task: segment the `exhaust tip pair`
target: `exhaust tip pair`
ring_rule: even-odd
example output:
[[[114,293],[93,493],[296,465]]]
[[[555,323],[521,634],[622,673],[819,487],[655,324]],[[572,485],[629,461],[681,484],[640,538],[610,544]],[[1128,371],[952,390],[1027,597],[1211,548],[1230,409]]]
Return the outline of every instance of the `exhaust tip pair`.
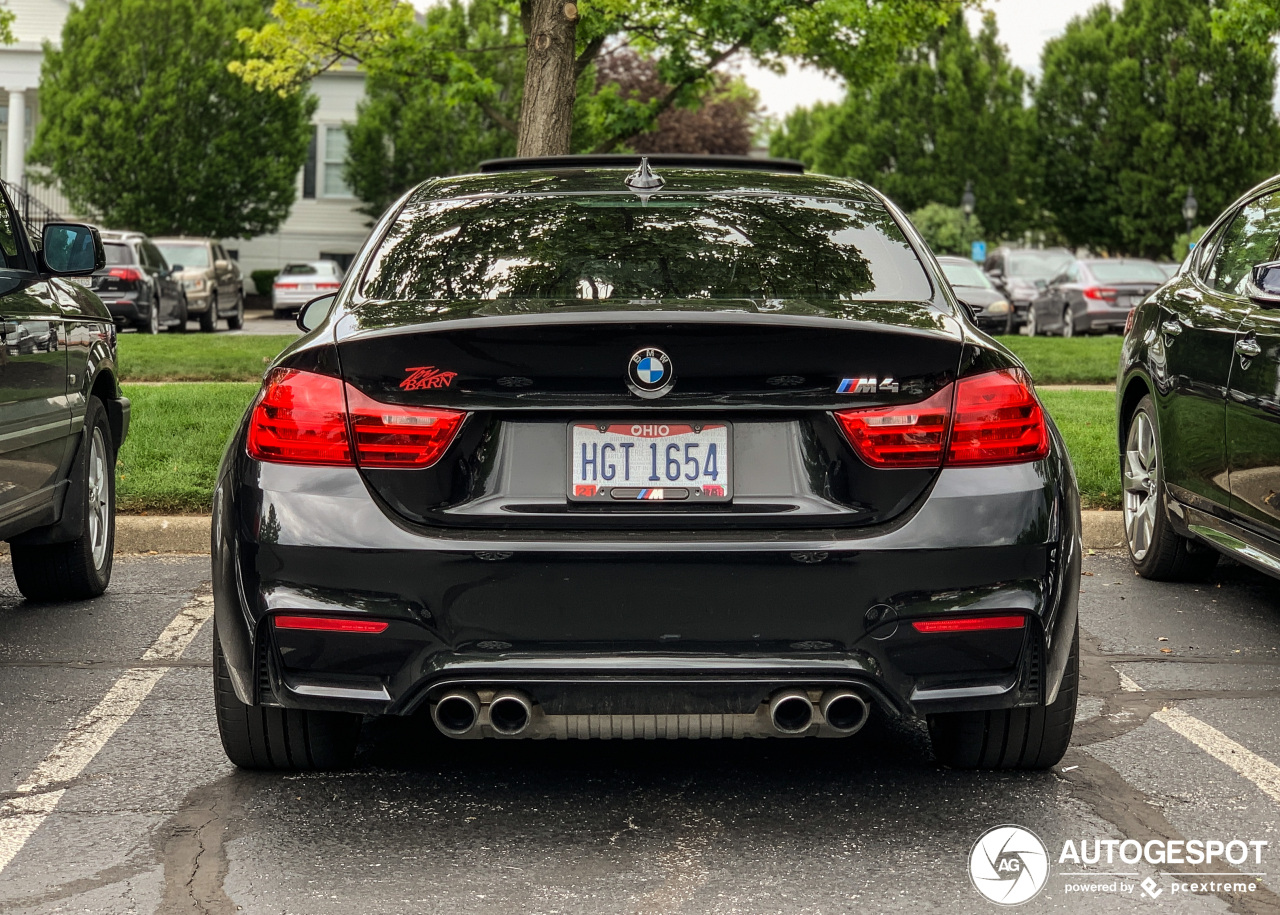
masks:
[[[768,709],[770,721],[779,734],[794,735],[805,733],[815,721],[815,711],[820,712],[827,726],[841,734],[851,734],[861,729],[868,719],[870,710],[867,701],[858,693],[848,689],[834,689],[824,692],[816,709],[807,692],[801,689],[788,689],[776,693],[770,700]]]
[[[480,724],[482,705],[479,697],[474,691],[458,689],[447,692],[436,702],[431,711],[433,721],[441,732],[454,737],[469,736]],[[525,694],[515,691],[502,691],[495,694],[488,704],[488,724],[496,734],[503,736],[517,736],[526,730],[532,719],[532,704]]]

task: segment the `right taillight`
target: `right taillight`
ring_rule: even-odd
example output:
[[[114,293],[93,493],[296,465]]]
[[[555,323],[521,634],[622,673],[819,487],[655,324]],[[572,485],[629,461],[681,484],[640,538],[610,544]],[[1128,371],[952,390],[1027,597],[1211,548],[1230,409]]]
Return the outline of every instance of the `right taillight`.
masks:
[[[993,465],[1036,461],[1048,455],[1049,438],[1043,410],[1034,394],[1029,380],[1022,369],[1002,369],[960,379],[920,403],[836,411],[835,416],[844,434],[861,458],[872,467],[896,468]]]
[[[269,374],[250,417],[246,446],[250,456],[265,462],[322,466],[354,466],[417,469],[430,467],[442,457],[465,419],[465,412],[389,404],[376,401],[335,377],[279,367]],[[355,443],[353,460],[352,437]]]
[[[946,463],[952,465],[986,465],[1027,462],[1043,459],[1049,452],[1049,437],[1043,409],[1035,396],[1026,373],[1020,369],[1002,369],[959,379],[957,383],[950,443]]]

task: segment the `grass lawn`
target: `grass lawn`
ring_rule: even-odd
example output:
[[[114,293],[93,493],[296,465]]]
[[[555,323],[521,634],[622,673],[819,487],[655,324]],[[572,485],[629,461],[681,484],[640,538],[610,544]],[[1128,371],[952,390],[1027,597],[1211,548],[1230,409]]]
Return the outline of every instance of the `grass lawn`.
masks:
[[[142,381],[232,381],[259,382],[267,366],[282,349],[295,339],[296,335],[235,336],[190,332],[184,335],[166,333],[158,335],[122,334],[118,335],[118,354],[123,383]]]
[[[208,513],[211,509],[212,491],[221,454],[243,411],[256,392],[257,384],[185,384],[157,386],[125,386],[125,393],[132,402],[130,432],[118,457],[117,502],[121,512],[186,513]]]
[[[1114,385],[1118,367],[1122,338],[1117,335],[1065,338],[1053,337],[1030,337],[1012,335],[996,338],[1023,361],[1037,384],[1103,384]]]
[[[156,386],[125,386],[133,405],[130,434],[119,456],[117,504],[122,512],[208,513],[216,472],[227,440],[257,389],[257,384],[185,384]],[[1110,393],[1090,391],[1043,391],[1039,393],[1056,422],[1072,454],[1084,504],[1089,508],[1119,508],[1119,481],[1114,428],[1114,397]]]
[[[1068,447],[1077,477],[1083,508],[1115,509],[1121,506],[1115,413],[1115,397],[1110,392],[1088,391],[1040,391],[1039,395],[1055,421]]]

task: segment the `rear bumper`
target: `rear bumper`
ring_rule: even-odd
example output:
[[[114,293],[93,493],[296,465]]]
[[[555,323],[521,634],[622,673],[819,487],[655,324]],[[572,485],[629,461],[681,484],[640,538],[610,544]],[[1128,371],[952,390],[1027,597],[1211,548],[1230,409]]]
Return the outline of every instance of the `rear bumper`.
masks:
[[[552,715],[750,715],[778,688],[853,686],[890,713],[911,714],[1043,704],[1055,698],[1075,626],[1080,557],[1078,498],[1061,446],[1039,465],[943,471],[930,494],[903,517],[873,530],[650,532],[413,531],[384,514],[354,470],[284,467],[250,461],[238,439],[229,451],[214,499],[213,566],[217,628],[241,701],[378,714],[409,714],[450,688],[519,688]],[[270,617],[283,612],[387,621],[383,634],[329,633],[277,629]],[[1023,615],[1025,628],[977,633],[921,634],[912,621],[995,613]]]
[[[144,324],[149,319],[151,304],[139,302],[135,297],[114,299],[102,299],[116,325],[123,326],[137,324]]]
[[[1115,330],[1123,331],[1127,321],[1130,309],[1126,307],[1122,309],[1086,310],[1080,317],[1081,330],[1092,332],[1103,332]]]

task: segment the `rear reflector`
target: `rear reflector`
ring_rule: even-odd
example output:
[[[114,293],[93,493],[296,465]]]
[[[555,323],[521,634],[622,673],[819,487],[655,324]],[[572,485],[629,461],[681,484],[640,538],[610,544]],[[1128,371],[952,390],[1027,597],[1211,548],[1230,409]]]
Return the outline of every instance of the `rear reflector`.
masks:
[[[247,438],[248,455],[266,462],[323,466],[351,466],[420,469],[434,465],[447,450],[467,414],[455,411],[389,404],[376,401],[335,377],[280,368],[269,373],[251,415]],[[355,456],[353,461],[351,442],[354,434]]]
[[[385,631],[390,626],[388,622],[363,619],[354,619],[284,615],[273,616],[273,623],[276,629],[377,634]]]
[[[1026,618],[1022,615],[1006,615],[1000,616],[977,617],[954,619],[942,619],[915,621],[911,624],[919,633],[930,633],[969,632],[975,631],[1021,629],[1025,627]]]
[[[1049,451],[1049,437],[1042,409],[1023,370],[1010,367],[960,379],[921,403],[839,411],[834,414],[848,440],[863,460],[871,466],[888,468],[939,467],[945,463],[952,466],[976,466],[1028,462],[1042,459]]]

